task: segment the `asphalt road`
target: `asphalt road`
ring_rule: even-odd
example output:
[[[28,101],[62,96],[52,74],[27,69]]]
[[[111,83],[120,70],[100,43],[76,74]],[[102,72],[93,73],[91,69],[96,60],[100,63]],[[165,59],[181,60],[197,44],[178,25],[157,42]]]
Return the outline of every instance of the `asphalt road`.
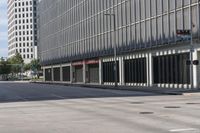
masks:
[[[28,101],[33,101],[50,100],[69,99],[87,98],[116,97],[138,96],[143,96],[156,95],[158,94],[150,93],[129,91],[113,90],[100,89],[90,88],[77,87],[63,86],[52,85],[38,84],[22,82],[21,83],[13,82],[0,82],[0,102],[9,102]]]
[[[182,96],[160,96],[155,94],[149,93],[125,91],[106,90],[87,88],[71,87],[48,85],[43,85],[23,83],[0,83],[0,98],[2,103],[0,103],[0,132],[5,133],[200,133],[200,93]],[[15,95],[15,99],[11,97]],[[4,100],[9,97],[9,100]]]

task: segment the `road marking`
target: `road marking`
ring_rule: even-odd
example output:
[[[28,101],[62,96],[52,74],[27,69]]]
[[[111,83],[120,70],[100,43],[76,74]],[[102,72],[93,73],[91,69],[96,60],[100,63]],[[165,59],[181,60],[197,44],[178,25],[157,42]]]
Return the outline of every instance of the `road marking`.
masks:
[[[57,98],[65,99],[66,98],[61,96],[54,94],[51,95]]]
[[[186,128],[184,129],[173,129],[168,131],[173,132],[178,132],[191,131],[197,131],[197,129],[193,128]]]

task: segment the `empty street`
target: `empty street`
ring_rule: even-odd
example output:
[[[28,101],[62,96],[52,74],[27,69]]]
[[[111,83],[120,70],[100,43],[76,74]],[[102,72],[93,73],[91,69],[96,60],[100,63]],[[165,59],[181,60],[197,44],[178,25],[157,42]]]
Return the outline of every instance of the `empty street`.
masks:
[[[199,94],[190,94],[179,96],[160,95],[152,93],[148,93],[131,91],[107,90],[103,89],[87,88],[63,86],[47,85],[24,83],[2,82],[0,84],[0,132],[5,133],[52,133],[171,133],[200,133],[200,103]]]

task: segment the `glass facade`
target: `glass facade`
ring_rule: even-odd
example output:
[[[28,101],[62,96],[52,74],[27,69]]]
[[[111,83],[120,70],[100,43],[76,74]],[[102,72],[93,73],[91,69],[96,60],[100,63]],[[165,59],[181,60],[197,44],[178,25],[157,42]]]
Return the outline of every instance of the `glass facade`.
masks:
[[[117,46],[117,54],[121,54],[143,49],[148,49],[154,47],[159,47],[165,45],[173,44],[179,41],[183,41],[189,39],[177,35],[176,30],[191,30],[192,28],[193,38],[198,37],[199,33],[199,0],[40,0],[39,7],[40,16],[39,17],[39,54],[43,65],[57,64],[60,63],[97,57],[101,57],[113,54],[113,50],[114,46]],[[104,14],[115,14],[116,32],[114,29],[114,19],[110,16]],[[127,82],[132,82],[132,79],[127,78]],[[146,81],[143,78],[141,82]]]

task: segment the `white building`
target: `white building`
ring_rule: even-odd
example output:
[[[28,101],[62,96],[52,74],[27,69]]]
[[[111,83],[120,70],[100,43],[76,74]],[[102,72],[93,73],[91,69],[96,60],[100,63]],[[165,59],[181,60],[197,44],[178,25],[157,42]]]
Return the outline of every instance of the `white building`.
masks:
[[[16,54],[16,52],[19,52],[24,60],[25,63],[28,63],[33,59],[37,58],[37,12],[36,14],[37,9],[36,4],[37,6],[37,0],[9,0],[7,1],[8,5],[8,57],[10,58]]]

